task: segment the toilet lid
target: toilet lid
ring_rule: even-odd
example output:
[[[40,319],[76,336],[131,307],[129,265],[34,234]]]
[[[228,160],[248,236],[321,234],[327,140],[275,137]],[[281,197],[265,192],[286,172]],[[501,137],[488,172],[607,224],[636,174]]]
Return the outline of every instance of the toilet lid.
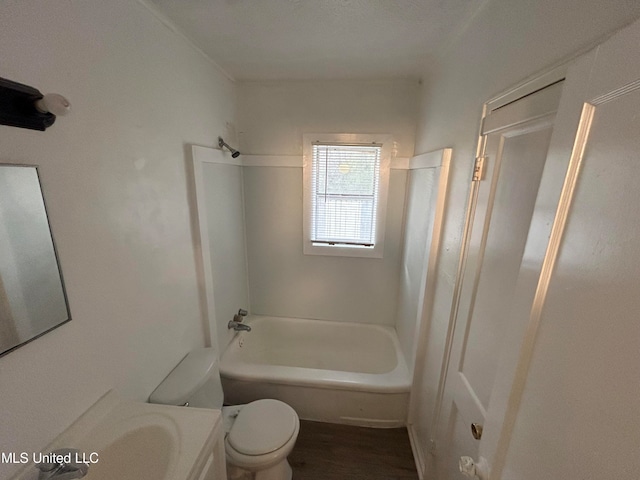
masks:
[[[294,433],[298,422],[297,415],[290,406],[280,401],[271,399],[265,399],[252,402],[243,407],[236,419],[228,435],[227,440],[232,447],[240,453],[247,455],[263,455],[277,450],[286,444]]]

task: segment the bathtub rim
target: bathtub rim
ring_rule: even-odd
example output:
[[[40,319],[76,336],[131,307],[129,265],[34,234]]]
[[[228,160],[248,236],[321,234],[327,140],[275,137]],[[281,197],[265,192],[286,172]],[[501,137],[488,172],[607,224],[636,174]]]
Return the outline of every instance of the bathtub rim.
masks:
[[[393,344],[397,360],[395,368],[385,373],[366,373],[274,365],[267,365],[243,362],[231,358],[239,349],[238,342],[246,335],[251,335],[251,332],[237,332],[229,343],[220,357],[219,367],[221,376],[232,380],[253,381],[277,385],[298,385],[329,389],[335,389],[377,393],[406,393],[411,391],[411,377],[404,358],[395,329],[389,326],[375,324],[352,322],[341,322],[325,320],[301,319],[297,318],[255,315],[249,315],[246,322],[249,326],[257,321],[272,319],[299,322],[317,322],[335,325],[346,325],[374,329],[384,332]]]

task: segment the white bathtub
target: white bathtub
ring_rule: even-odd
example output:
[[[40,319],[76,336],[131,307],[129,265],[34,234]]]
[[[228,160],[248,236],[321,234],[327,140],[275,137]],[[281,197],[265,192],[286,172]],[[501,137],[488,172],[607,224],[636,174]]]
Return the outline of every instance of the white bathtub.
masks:
[[[270,317],[250,316],[246,321],[252,328],[252,332],[242,332],[236,335],[221,357],[220,368],[227,403],[244,403],[262,398],[276,398],[290,404],[302,419],[367,426],[390,427],[405,425],[411,379],[394,328],[377,325]]]

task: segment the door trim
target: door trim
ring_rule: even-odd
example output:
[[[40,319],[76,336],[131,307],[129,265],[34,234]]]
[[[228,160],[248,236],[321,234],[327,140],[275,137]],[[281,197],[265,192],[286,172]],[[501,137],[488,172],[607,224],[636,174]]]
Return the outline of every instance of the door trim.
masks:
[[[565,79],[568,68],[568,62],[547,71],[536,75],[532,78],[516,85],[499,94],[495,97],[489,100],[484,104],[486,112],[483,116],[483,118],[487,116],[492,112],[510,103],[512,103],[526,96],[534,93],[560,81]]]

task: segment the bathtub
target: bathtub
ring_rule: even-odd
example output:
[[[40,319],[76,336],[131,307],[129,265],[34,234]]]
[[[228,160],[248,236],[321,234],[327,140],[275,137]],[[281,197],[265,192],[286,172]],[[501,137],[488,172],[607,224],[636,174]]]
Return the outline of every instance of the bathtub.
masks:
[[[378,325],[257,316],[249,316],[246,321],[252,328],[252,332],[238,332],[221,357],[220,370],[226,402],[230,404],[240,404],[263,398],[275,398],[290,404],[302,419],[374,427],[398,427],[406,424],[411,379],[394,328]]]

